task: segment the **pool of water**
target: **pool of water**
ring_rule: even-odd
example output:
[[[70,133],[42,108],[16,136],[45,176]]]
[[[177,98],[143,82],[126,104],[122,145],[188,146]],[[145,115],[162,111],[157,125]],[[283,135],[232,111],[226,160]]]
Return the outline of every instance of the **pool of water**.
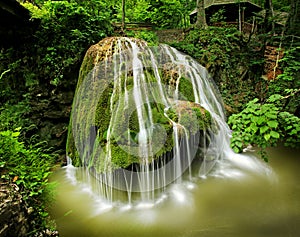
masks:
[[[300,150],[291,150],[283,148],[271,148],[268,153],[270,158],[267,166],[261,164],[263,172],[256,168],[247,169],[247,159],[245,164],[241,165],[234,162],[223,163],[209,176],[205,178],[199,178],[179,184],[170,185],[165,194],[154,203],[135,203],[131,205],[121,204],[113,206],[107,204],[89,187],[66,177],[69,171],[65,168],[57,171],[52,178],[58,183],[56,193],[56,200],[50,212],[52,216],[56,221],[58,230],[61,237],[139,237],[143,236],[160,237],[214,237],[218,236],[243,237],[280,237],[295,237],[300,235]]]

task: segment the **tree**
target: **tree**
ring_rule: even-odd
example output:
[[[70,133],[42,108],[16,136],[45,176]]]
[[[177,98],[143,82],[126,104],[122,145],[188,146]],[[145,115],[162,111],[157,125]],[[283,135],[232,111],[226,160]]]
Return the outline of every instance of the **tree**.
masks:
[[[300,38],[300,0],[291,0],[290,11],[289,18],[287,24],[287,34],[293,35],[295,36],[299,36]]]
[[[122,0],[122,27],[121,25],[122,29],[121,27],[123,33],[125,29],[125,0]]]
[[[204,4],[204,0],[198,0],[197,3],[197,16],[196,27],[201,29],[202,28],[206,28],[207,26],[205,11]]]
[[[237,152],[242,152],[243,148],[250,144],[260,148],[262,158],[267,160],[265,148],[276,145],[280,143],[286,146],[296,148],[300,146],[300,101],[299,97],[300,89],[300,62],[299,64],[300,48],[299,46],[300,40],[299,34],[300,30],[300,0],[291,0],[291,9],[286,33],[289,34],[282,38],[285,47],[284,56],[280,61],[283,72],[274,80],[268,81],[266,86],[267,90],[264,98],[257,98],[247,103],[242,111],[229,117],[228,123],[231,127],[233,132],[231,142],[231,147]],[[274,20],[271,0],[265,0],[265,8],[266,12],[264,34],[262,52],[263,54],[267,42],[270,38],[271,25]],[[290,41],[286,40],[291,36],[294,38]],[[279,6],[283,9],[285,5]]]
[[[264,27],[264,33],[273,32],[274,32],[275,25],[274,24],[274,13],[272,0],[265,0],[264,9],[265,7],[266,14],[265,12]]]

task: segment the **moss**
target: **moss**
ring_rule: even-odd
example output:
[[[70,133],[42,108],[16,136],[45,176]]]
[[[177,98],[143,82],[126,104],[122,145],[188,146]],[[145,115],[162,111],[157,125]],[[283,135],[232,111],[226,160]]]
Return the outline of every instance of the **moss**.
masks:
[[[172,151],[174,146],[173,132],[171,128],[170,130],[170,127],[169,127],[165,128],[167,129],[169,128],[169,130],[166,130],[167,134],[166,140],[165,140],[163,145],[161,149],[156,153],[154,159],[158,159],[159,158],[163,155],[167,153]]]
[[[100,78],[101,74],[98,64],[109,55],[113,55],[115,51],[113,39],[109,38],[90,48],[87,52],[81,68],[78,82],[77,89],[81,86],[84,80],[88,80],[82,93],[88,93],[80,95],[82,105],[81,106],[76,119],[83,118],[87,120],[86,127],[84,127],[78,122],[76,123],[82,131],[78,138],[80,143],[85,144],[91,134],[90,127],[94,125],[97,129],[97,137],[93,151],[91,155],[86,152],[86,156],[90,155],[88,162],[88,166],[95,167],[98,172],[103,172],[106,168],[104,159],[106,159],[105,155],[98,147],[106,147],[108,143],[107,138],[107,133],[111,120],[113,120],[110,143],[111,155],[111,163],[109,168],[126,168],[134,163],[142,163],[138,156],[138,145],[139,123],[134,99],[130,92],[133,87],[133,71],[123,72],[120,78],[121,87],[115,88],[115,97],[111,100],[114,85],[109,74],[106,78]],[[154,147],[162,147],[152,156],[147,158],[149,160],[161,158],[165,154],[172,152],[174,145],[173,130],[173,126],[169,119],[179,123],[186,127],[190,134],[195,134],[200,130],[204,130],[211,126],[211,120],[210,113],[197,104],[189,101],[194,101],[193,88],[192,84],[188,78],[180,77],[179,68],[175,65],[170,64],[164,68],[159,70],[163,85],[170,87],[174,91],[179,81],[179,101],[167,111],[168,118],[164,114],[164,108],[155,76],[149,58],[140,53],[139,57],[145,61],[146,65],[144,69],[147,84],[151,86],[151,92],[149,96],[151,111],[154,126],[150,128],[152,133],[149,143]],[[74,165],[82,165],[83,161],[80,160],[79,155],[76,149],[71,128],[69,130],[67,148],[67,152],[73,160]],[[126,87],[129,94],[128,103],[125,103],[123,96]],[[89,99],[98,98],[97,94],[101,93],[99,100],[92,105]],[[145,103],[145,112],[144,117],[151,112]],[[107,73],[113,73],[113,69],[109,67]],[[112,115],[111,108],[111,102],[115,110]],[[91,71],[97,77],[93,78]],[[95,108],[95,113],[89,112]]]
[[[138,130],[139,132],[139,125],[138,120],[137,111],[132,111],[134,112],[130,115],[129,120],[129,128],[130,130],[135,132],[136,134]]]
[[[200,129],[201,130],[211,129],[212,125],[211,117],[210,113],[198,104],[194,102],[186,101],[177,101],[177,102],[173,107],[172,109],[176,111],[178,118],[179,123],[185,127],[188,130],[189,134],[193,135],[197,133]]]
[[[205,110],[202,108],[196,107],[192,107],[192,109],[195,114],[197,118],[198,124],[200,130],[205,130],[211,127],[211,113],[210,115],[209,111]]]
[[[113,163],[116,167],[125,168],[129,167],[132,163],[138,163],[139,161],[139,159],[135,156],[134,156],[127,151],[117,144],[113,144],[112,146],[111,144],[111,153],[112,157],[111,159]],[[129,146],[128,149],[130,149]]]
[[[175,109],[171,108],[169,108],[166,113],[167,113],[168,116],[172,121],[177,122],[178,122],[178,114],[177,114]]]
[[[70,119],[70,122],[68,130],[68,136],[66,148],[66,152],[69,158],[70,157],[72,160],[72,162],[74,166],[80,166],[82,165],[80,157],[78,152],[75,146],[74,136],[73,138],[73,136],[71,126],[72,122]]]
[[[193,135],[198,131],[199,131],[199,127],[198,123],[197,118],[194,114],[187,111],[180,115],[179,123],[185,127],[187,129],[189,133]]]
[[[168,125],[169,124],[169,120],[168,119],[164,114],[164,109],[162,104],[152,103],[151,102],[153,120],[154,124],[160,124],[164,125],[164,124]]]
[[[111,115],[110,108],[110,96],[112,89],[110,88],[106,88],[103,92],[103,93],[99,99],[96,110],[95,117],[95,126],[97,127],[98,131],[98,133],[103,135],[106,132],[109,124],[110,122]],[[103,143],[103,136],[100,138],[100,142]]]
[[[179,99],[184,100],[191,101],[195,101],[195,99],[193,91],[193,86],[189,79],[187,79],[183,77],[180,78],[179,87],[179,93],[180,91]]]

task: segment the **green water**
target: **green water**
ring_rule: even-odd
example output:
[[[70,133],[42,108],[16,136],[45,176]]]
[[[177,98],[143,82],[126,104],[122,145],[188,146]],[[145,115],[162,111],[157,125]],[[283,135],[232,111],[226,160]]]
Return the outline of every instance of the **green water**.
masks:
[[[300,235],[300,150],[291,150],[280,148],[274,148],[269,151],[270,159],[269,164],[275,175],[268,175],[245,171],[238,168],[225,168],[224,173],[228,172],[228,177],[211,176],[204,179],[198,179],[189,184],[170,188],[169,193],[165,199],[153,207],[143,208],[137,206],[126,209],[126,206],[115,208],[108,208],[81,184],[72,184],[66,177],[66,169],[59,170],[52,178],[58,182],[56,202],[50,212],[56,221],[60,236],[65,237],[139,237],[147,236],[156,237],[216,237],[220,236],[237,237],[295,237]]]

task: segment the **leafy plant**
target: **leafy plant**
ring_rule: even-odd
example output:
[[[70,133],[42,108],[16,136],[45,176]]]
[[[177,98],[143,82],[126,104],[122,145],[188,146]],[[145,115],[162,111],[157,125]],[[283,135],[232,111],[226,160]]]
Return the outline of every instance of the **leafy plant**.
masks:
[[[284,56],[279,62],[284,72],[278,76],[275,80],[270,81],[267,94],[269,96],[276,93],[277,94],[285,95],[286,94],[292,94],[299,93],[300,87],[300,64],[299,60],[300,54],[300,46],[292,47],[284,52]],[[288,96],[283,106],[285,110],[290,112],[295,113],[300,117],[300,100],[299,96]]]
[[[46,200],[51,189],[51,186],[48,182],[48,178],[51,172],[50,170],[54,160],[54,156],[49,155],[41,148],[39,144],[32,145],[25,147],[24,143],[19,141],[20,132],[21,128],[17,128],[13,130],[0,131],[0,171],[1,179],[17,184],[23,197],[23,199],[27,204],[27,205],[33,209],[32,215],[35,220],[35,225],[31,227],[34,229],[44,228],[45,224],[45,218],[48,214],[45,210]]]
[[[171,44],[177,49],[192,56],[204,66],[205,66],[216,83],[222,95],[224,102],[230,108],[230,113],[241,110],[248,101],[255,98],[251,91],[256,91],[257,83],[253,74],[250,70],[249,62],[251,59],[252,47],[247,45],[242,39],[239,31],[235,28],[226,28],[210,26],[206,29],[198,30],[191,30],[186,36],[184,41]]]
[[[157,45],[158,43],[158,38],[156,34],[152,31],[127,31],[126,33],[128,37],[132,37],[141,39],[145,40],[148,44],[149,45]]]
[[[226,16],[224,15],[225,11],[225,10],[226,9],[222,8],[220,9],[216,12],[213,14],[212,15],[210,18],[210,22],[213,23],[224,22],[226,20]]]
[[[27,93],[42,85],[48,88],[55,88],[60,85],[63,81],[69,81],[70,74],[74,69],[78,70],[80,63],[87,48],[92,44],[111,34],[113,28],[110,22],[110,12],[109,5],[101,1],[93,1],[93,4],[86,5],[84,1],[39,1],[39,7],[28,2],[23,5],[30,10],[33,24],[30,28],[23,28],[26,35],[23,44],[17,45],[13,48],[1,49],[0,56],[0,73],[1,77],[0,84],[0,93],[1,101],[11,100],[13,94]]]
[[[242,152],[243,149],[249,145],[256,145],[259,149],[262,157],[265,161],[269,160],[264,149],[271,146],[275,146],[280,142],[284,142],[284,146],[299,147],[300,143],[300,118],[286,111],[282,111],[282,104],[284,97],[280,95],[276,94],[268,99],[266,103],[260,103],[257,98],[249,102],[244,110],[237,114],[230,115],[228,122],[232,129],[231,147],[236,152]]]

